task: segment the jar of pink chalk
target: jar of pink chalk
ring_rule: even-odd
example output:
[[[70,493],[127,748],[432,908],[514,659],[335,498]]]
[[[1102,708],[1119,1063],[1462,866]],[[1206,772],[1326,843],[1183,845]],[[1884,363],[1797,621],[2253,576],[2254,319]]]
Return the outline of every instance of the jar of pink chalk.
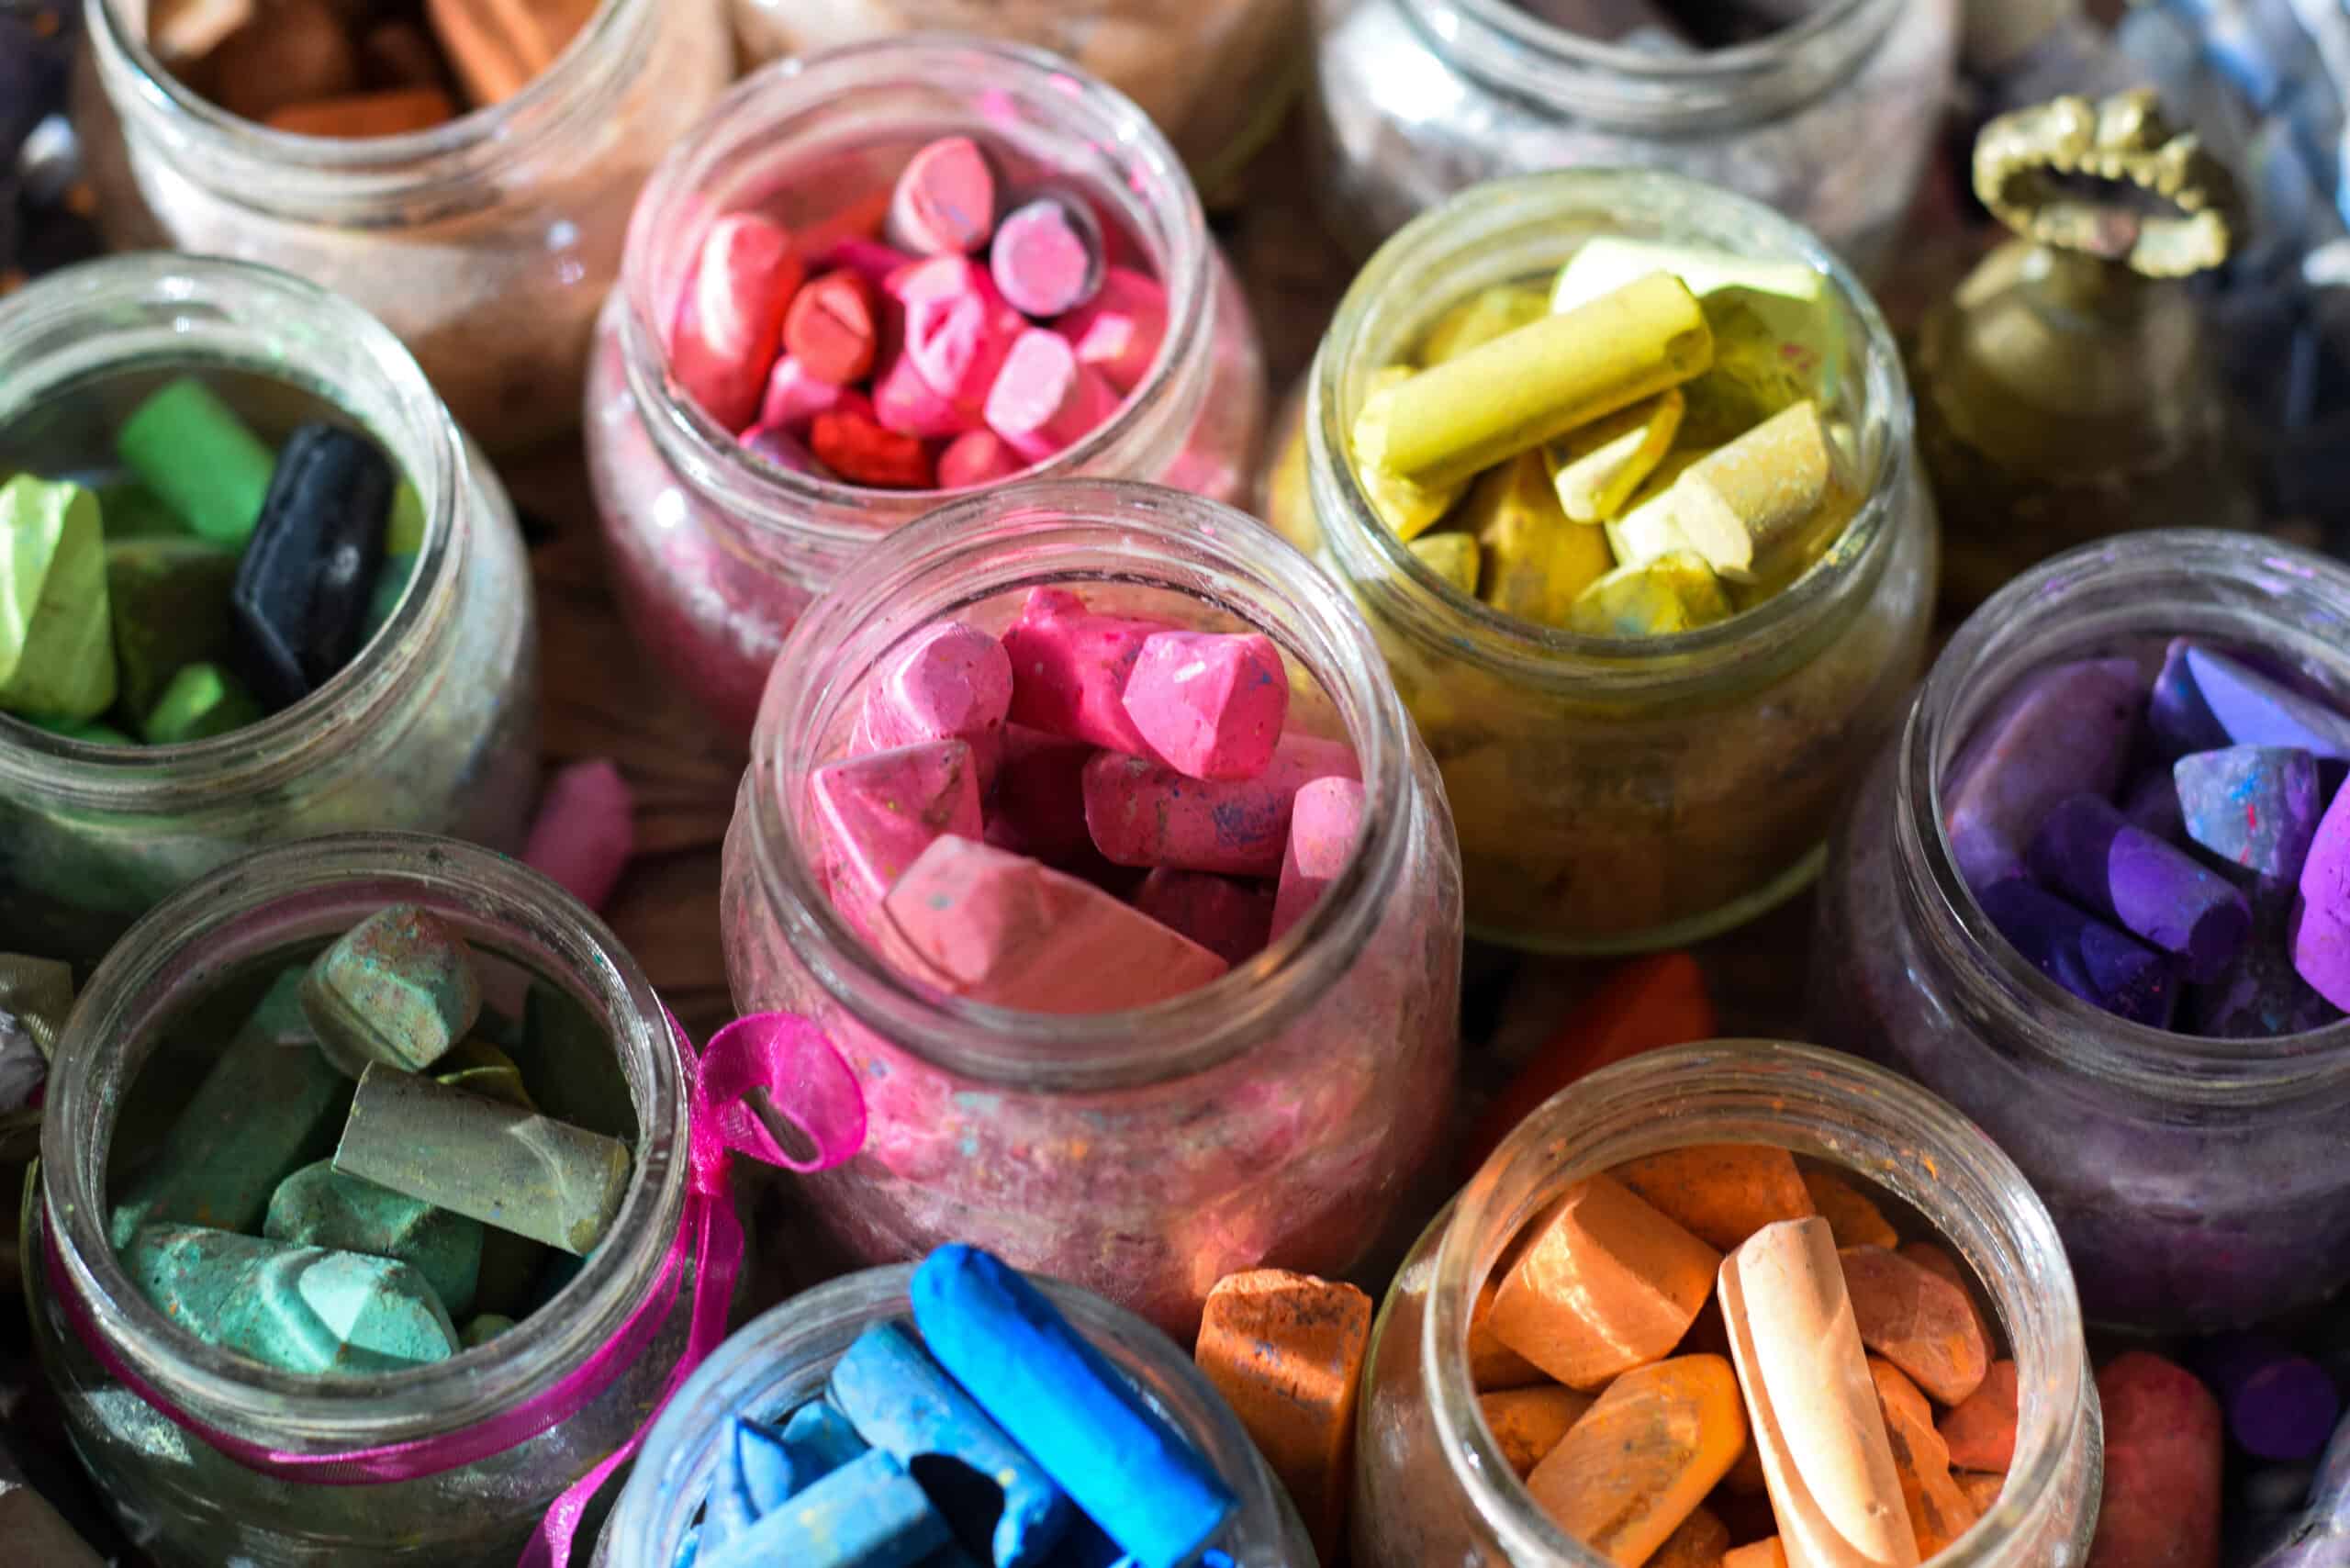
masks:
[[[929,454],[905,488],[886,488],[765,458],[678,386],[676,329],[683,295],[718,221],[753,211],[807,236],[877,228],[894,185],[916,153],[944,138],[967,137],[982,148],[1002,192],[1052,191],[1091,213],[1112,267],[1149,277],[1164,296],[1162,337],[1091,429],[1026,469],[1037,475],[1147,479],[1231,502],[1249,487],[1267,404],[1260,350],[1237,286],[1206,230],[1199,199],[1176,153],[1134,102],[1050,54],[976,39],[917,37],[882,40],[777,62],[740,83],[655,174],[632,219],[622,274],[602,314],[586,399],[587,446],[615,585],[635,638],[730,734],[748,737],[769,666],[796,620],[874,542],[938,503]],[[1027,460],[1000,461],[967,484],[992,483]]]
[[[722,911],[729,975],[738,1007],[790,1010],[816,1019],[856,1071],[867,1099],[867,1143],[856,1159],[800,1183],[806,1204],[834,1240],[861,1261],[901,1260],[957,1238],[1111,1297],[1189,1342],[1207,1290],[1224,1274],[1262,1264],[1337,1275],[1392,1253],[1429,1208],[1423,1186],[1448,1125],[1457,1058],[1461,909],[1458,857],[1438,774],[1410,725],[1367,629],[1335,586],[1263,525],[1218,504],[1155,487],[1107,481],[1020,484],[950,503],[878,545],[800,622],[775,666],[727,845]],[[1091,616],[1138,617],[1189,632],[1260,632],[1289,671],[1281,747],[1344,753],[1359,778],[1360,824],[1306,913],[1268,940],[1279,906],[1264,886],[1208,876],[1236,905],[1256,902],[1257,935],[1233,942],[1241,920],[1201,938],[1223,947],[1217,958],[1117,900],[1143,874],[1110,865],[1087,838],[1089,812],[1063,793],[1061,818],[1077,812],[1075,849],[1047,849],[1054,740],[1003,728],[988,838],[1020,815],[1035,856],[1077,875],[1045,874],[1055,899],[1080,902],[1087,938],[1112,925],[1141,926],[1142,958],[1091,954],[1060,959],[1058,1007],[1079,987],[1155,1000],[1109,1010],[1042,1012],[914,980],[903,960],[882,956],[892,930],[911,930],[898,898],[944,846],[992,855],[968,839],[938,836],[892,889],[884,927],[856,913],[816,783],[829,764],[867,750],[854,739],[874,692],[920,637],[950,620],[980,643],[1035,615],[1037,588],[1080,597]],[[1080,745],[1079,766],[1117,772],[1141,763]],[[1184,920],[1153,901],[1158,872],[1133,895],[1175,927]],[[979,921],[949,939],[985,944]]]

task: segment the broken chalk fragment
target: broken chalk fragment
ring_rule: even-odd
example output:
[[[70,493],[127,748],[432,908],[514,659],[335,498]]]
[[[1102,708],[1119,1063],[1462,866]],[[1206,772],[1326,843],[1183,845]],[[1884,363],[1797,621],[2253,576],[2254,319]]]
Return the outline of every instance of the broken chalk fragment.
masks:
[[[1509,1464],[1522,1481],[1547,1456],[1595,1402],[1595,1396],[1553,1384],[1494,1392],[1478,1395],[1479,1411]]]
[[[888,660],[865,698],[852,747],[857,752],[882,751],[928,741],[957,737],[970,746],[980,787],[984,790],[994,773],[1013,689],[1012,663],[1002,642],[976,627],[951,620],[926,627]]]
[[[1735,1462],[1749,1439],[1730,1363],[1715,1355],[1692,1355],[1636,1368],[1617,1378],[1526,1480],[1534,1499],[1559,1527],[1623,1568],[1640,1568],[1680,1527]]]
[[[2162,957],[2127,935],[2096,920],[2022,879],[2010,878],[1977,890],[1978,901],[1991,923],[2025,960],[2071,992],[2102,1010],[2153,1027],[2166,1027],[2177,997],[2177,977]]]
[[[1361,826],[1365,799],[1362,783],[1348,778],[1331,777],[1313,779],[1299,789],[1293,799],[1290,830],[1283,855],[1268,940],[1276,940],[1310,913],[1349,859]]]
[[[1961,871],[1979,895],[1990,883],[2020,871],[2024,849],[2042,820],[2059,802],[2076,794],[2113,795],[2146,699],[2136,663],[2126,658],[2079,661],[2037,671],[2019,684],[1972,734],[1942,783],[1941,799],[1946,834]]]
[[[1691,1145],[1628,1161],[1611,1170],[1614,1178],[1657,1210],[1718,1250],[1732,1249],[1766,1224],[1808,1216],[1815,1207],[1792,1155],[1785,1148],[1757,1144]]]
[[[476,1221],[336,1170],[323,1159],[295,1172],[280,1184],[272,1197],[262,1232],[269,1240],[397,1260],[411,1267],[423,1278],[452,1320],[465,1317],[473,1305],[481,1262],[484,1227]]]
[[[375,1061],[411,1070],[428,1067],[470,1032],[481,1010],[481,984],[469,946],[453,928],[437,917],[415,906],[395,906],[380,912],[345,934],[314,961],[302,981],[301,1008],[328,1059],[354,1079]]]
[[[834,900],[852,923],[867,930],[892,886],[942,834],[977,839],[982,830],[979,787],[971,746],[960,739],[944,737],[828,763],[809,776],[810,799],[824,842],[825,862]]]
[[[2186,835],[2207,850],[2262,879],[2297,879],[2315,837],[2322,804],[2318,766],[2311,754],[2295,748],[2244,745],[2184,755],[2172,766],[2174,794]]]
[[[2177,956],[2190,981],[2215,980],[2241,951],[2251,931],[2251,910],[2242,892],[2181,851],[2133,826],[2100,795],[2077,795],[2058,803],[2044,819],[2028,848],[2027,865],[2042,884],[2065,893],[2082,907],[2116,923],[2154,946]]]
[[[1167,631],[1146,637],[1123,687],[1122,703],[1127,716],[1152,753],[1177,771],[1199,779],[1228,780],[1253,778],[1270,764],[1285,724],[1290,700],[1289,677],[1279,648],[1262,633],[1223,633]]]
[[[1348,745],[1300,734],[1286,734],[1264,771],[1248,779],[1219,782],[1192,779],[1158,763],[1110,751],[1093,757],[1083,769],[1085,819],[1095,846],[1113,862],[1125,866],[1169,867],[1247,876],[1277,876],[1286,849],[1296,793],[1314,778],[1359,777],[1359,762]]]
[[[1135,908],[1236,966],[1247,961],[1269,944],[1274,907],[1273,896],[1262,888],[1214,874],[1161,868],[1150,871],[1131,899]]]

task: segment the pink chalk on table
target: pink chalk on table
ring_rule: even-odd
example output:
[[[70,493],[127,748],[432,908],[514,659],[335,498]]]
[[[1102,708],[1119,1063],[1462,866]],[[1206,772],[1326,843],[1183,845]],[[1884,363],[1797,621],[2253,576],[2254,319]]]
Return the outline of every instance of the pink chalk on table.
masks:
[[[884,233],[891,245],[920,255],[974,252],[987,241],[995,224],[996,186],[993,173],[984,153],[971,138],[957,136],[934,140],[916,152],[901,172],[893,189]]]
[[[1285,666],[1277,645],[1265,634],[1163,632],[1147,638],[1125,682],[1122,700],[1129,719],[1158,756],[1178,771],[1197,778],[1225,780],[1250,778],[1269,765],[1285,725],[1291,692]]]
[[[1054,587],[1033,589],[1018,619],[1002,636],[1012,661],[1014,681],[1010,718],[1015,723],[1158,761],[1158,757],[1122,705],[1125,682],[1149,636],[1176,629],[1158,622],[1092,614],[1078,594]]]
[[[1091,301],[1052,322],[1052,329],[1070,342],[1080,362],[1095,368],[1120,394],[1130,392],[1147,374],[1159,351],[1166,329],[1166,296],[1163,287],[1152,277],[1126,267],[1106,267],[1099,290]]]
[[[784,316],[803,273],[789,233],[779,225],[754,213],[719,218],[703,240],[693,273],[678,301],[670,338],[670,377],[710,418],[733,431],[753,423],[770,369],[777,356]]]
[[[1011,662],[1000,641],[975,626],[952,621],[932,623],[888,662],[866,696],[852,746],[858,753],[883,751],[931,740],[957,737],[970,745],[979,786],[984,792],[996,768],[1013,689]]]
[[[633,850],[632,796],[618,767],[607,758],[572,764],[556,773],[546,789],[524,851],[523,862],[556,881],[591,910],[600,911],[608,902]]]
[[[985,271],[967,258],[942,257],[923,264],[898,290],[902,308],[904,353],[929,385],[968,415],[981,409],[1017,339],[1029,329],[1024,318],[1002,297]]]
[[[776,361],[768,377],[758,414],[758,425],[783,429],[795,435],[804,435],[808,424],[820,413],[851,411],[874,417],[874,404],[865,392],[854,386],[840,385],[822,379],[788,353]]]
[[[1017,334],[984,400],[986,424],[1021,455],[1038,463],[1079,442],[1109,419],[1118,406],[1118,394],[1100,374],[1079,361],[1069,342],[1047,330],[1030,328]]]
[[[933,842],[946,833],[976,837],[981,831],[980,794],[971,748],[960,739],[947,737],[837,761],[815,769],[810,778],[811,800],[824,846],[824,864],[835,903],[856,926],[870,931],[875,913],[891,886]]]
[[[1360,776],[1353,749],[1343,744],[1294,734],[1282,739],[1267,768],[1253,778],[1234,782],[1193,779],[1158,763],[1109,752],[1088,762],[1084,775],[1086,821],[1095,846],[1113,863],[1129,866],[1168,867],[1245,876],[1275,876],[1281,868],[1290,834],[1293,800],[1301,787],[1318,778]]]
[[[1277,889],[1269,941],[1276,941],[1312,910],[1350,857],[1361,824],[1365,796],[1362,784],[1353,778],[1327,777],[1311,780],[1297,790]]]
[[[988,484],[1014,476],[1029,465],[991,430],[971,430],[955,438],[940,454],[936,465],[937,483],[940,489],[961,489]]]
[[[1099,223],[1090,207],[1079,201],[1050,195],[1030,200],[1005,216],[996,229],[990,248],[990,274],[1005,298],[1028,316],[1044,319],[1060,315],[1088,302],[1100,290],[1103,271],[1103,250]]]
[[[1151,869],[1134,894],[1134,907],[1237,966],[1247,961],[1268,944],[1273,917],[1273,895],[1261,885],[1209,873],[1161,868]]]

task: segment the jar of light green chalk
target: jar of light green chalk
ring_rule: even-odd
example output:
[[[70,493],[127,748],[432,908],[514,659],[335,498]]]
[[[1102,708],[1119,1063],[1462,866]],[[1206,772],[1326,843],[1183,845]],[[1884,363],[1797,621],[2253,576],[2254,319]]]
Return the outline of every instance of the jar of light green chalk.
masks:
[[[415,834],[336,835],[259,853],[185,890],[150,914],[98,969],[59,1042],[47,1104],[39,1180],[28,1186],[24,1219],[27,1298],[38,1355],[61,1397],[73,1450],[145,1550],[172,1568],[234,1562],[260,1568],[509,1567],[553,1499],[638,1428],[683,1352],[692,1303],[690,1263],[666,1309],[658,1294],[667,1250],[687,1213],[688,1101],[677,1047],[647,977],[595,917],[546,879],[488,851]],[[275,1370],[201,1339],[152,1307],[108,1241],[110,1202],[156,1141],[150,1104],[177,1079],[199,1077],[235,1027],[212,1027],[206,1010],[249,998],[369,916],[394,903],[421,908],[460,933],[480,963],[492,1006],[528,980],[577,1023],[513,1050],[542,1112],[629,1140],[633,1172],[608,1235],[572,1276],[511,1327],[448,1359],[364,1376],[313,1376]],[[641,1311],[655,1314],[646,1348],[604,1382],[573,1393],[535,1433],[476,1461],[401,1480],[320,1485],[267,1475],[134,1392],[92,1349],[92,1342],[191,1423],[289,1462],[445,1441],[515,1411],[576,1376]],[[163,1094],[163,1117],[186,1098]]]
[[[422,502],[422,536],[406,591],[382,627],[341,672],[308,698],[260,722],[208,740],[160,747],[123,747],[61,736],[0,713],[0,946],[94,962],[138,916],[192,879],[260,846],[323,833],[377,828],[437,833],[511,850],[521,844],[534,791],[539,710],[536,632],[527,561],[510,502],[488,464],[460,432],[412,358],[386,329],[349,302],[279,272],[235,262],[141,253],[68,268],[0,301],[0,479],[19,467],[57,477],[60,464],[89,464],[78,476],[96,488],[112,478],[113,431],[144,397],[183,375],[207,382],[266,441],[313,417],[354,422],[380,445]],[[119,518],[106,526],[110,542],[129,525]]]

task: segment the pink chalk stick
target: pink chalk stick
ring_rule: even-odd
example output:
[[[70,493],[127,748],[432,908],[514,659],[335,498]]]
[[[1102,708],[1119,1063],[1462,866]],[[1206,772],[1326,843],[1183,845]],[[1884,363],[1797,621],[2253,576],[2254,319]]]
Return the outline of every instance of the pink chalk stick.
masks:
[[[1251,778],[1270,763],[1285,724],[1291,692],[1280,649],[1265,635],[1167,632],[1147,638],[1125,685],[1122,700],[1126,713],[1153,752],[1178,771],[1201,779],[1229,780]]]
[[[615,764],[606,758],[573,764],[555,774],[545,790],[523,855],[525,863],[559,883],[590,910],[602,910],[634,849],[631,790]]]
[[[852,235],[838,239],[809,256],[807,262],[811,274],[846,269],[863,277],[878,290],[885,290],[891,277],[918,263],[920,258],[866,237]]]
[[[768,377],[757,420],[758,425],[783,429],[795,435],[803,435],[810,422],[821,413],[853,411],[874,417],[873,402],[862,390],[824,381],[788,354],[777,360]]]
[[[988,430],[974,430],[955,438],[939,455],[935,468],[939,489],[975,487],[1013,476],[1029,465],[1002,439]]]
[[[976,416],[986,401],[1015,342],[1028,328],[1025,319],[999,293],[984,270],[967,258],[956,256],[931,261],[901,284],[898,293],[904,308],[903,341],[906,353],[929,385],[968,415]]]
[[[941,834],[979,835],[982,823],[978,779],[970,747],[959,738],[930,741],[842,760],[815,769],[810,779],[811,799],[823,840],[826,870],[835,904],[859,929],[871,934],[881,901],[906,868]]]
[[[1069,342],[1048,330],[1030,327],[1014,339],[988,393],[983,412],[988,425],[1020,454],[1033,462],[1041,461],[1080,441],[1112,416],[1119,397],[1103,376],[1080,362]]]
[[[1003,728],[1013,686],[1010,659],[999,641],[978,628],[959,622],[932,623],[887,664],[866,697],[854,743],[859,751],[890,749],[940,738],[959,738],[970,745],[981,790],[989,786],[1001,754]]]
[[[813,454],[800,438],[782,426],[764,423],[745,432],[740,438],[741,444],[748,452],[780,468],[824,479],[834,479],[838,476]]]
[[[1290,831],[1282,859],[1268,940],[1275,941],[1309,913],[1350,856],[1360,830],[1364,804],[1364,789],[1356,778],[1330,777],[1315,779],[1299,788],[1294,798]]]
[[[965,836],[945,834],[931,844],[890,890],[874,937],[881,954],[911,977],[969,999],[1003,1007],[1061,1014],[1109,1012],[1148,1005],[1195,989],[1226,972],[1226,961],[1085,881]]]
[[[1028,316],[1046,319],[1088,303],[1100,289],[1103,272],[1103,248],[1099,223],[1090,207],[1080,202],[1049,195],[1032,199],[1005,216],[995,230],[990,248],[990,273],[1005,298]]]
[[[717,219],[701,244],[695,269],[677,304],[670,341],[670,378],[714,420],[733,432],[748,427],[758,410],[762,388],[777,356],[784,314],[803,274],[788,230],[756,214],[733,214]]]
[[[990,845],[1043,860],[1065,870],[1077,870],[1099,862],[1084,817],[1083,769],[1098,751],[1093,745],[1011,722],[1003,728],[998,772],[988,809],[985,839]]]
[[[886,429],[924,440],[954,437],[975,428],[979,421],[933,387],[918,369],[904,346],[895,310],[884,304],[885,327],[872,385],[873,419]]]
[[[1358,778],[1359,765],[1349,745],[1299,734],[1283,737],[1270,766],[1251,779],[1223,782],[1196,780],[1158,764],[1111,752],[1093,758],[1086,767],[1083,780],[1087,825],[1096,846],[1112,862],[1130,866],[1162,866],[1244,876],[1274,876],[1280,871],[1289,838],[1294,796],[1304,784],[1323,777]]]
[[[1158,758],[1125,711],[1122,700],[1125,682],[1148,637],[1174,629],[1160,622],[1092,614],[1079,596],[1065,589],[1043,588],[1033,590],[1019,618],[1002,637],[1013,666],[1014,682],[1011,722],[1158,762]]]
[[[1133,896],[1134,907],[1237,966],[1247,961],[1268,944],[1274,906],[1272,895],[1259,884],[1247,883],[1212,874],[1161,868],[1151,869]]]
[[[2290,935],[2294,965],[2303,980],[2335,1006],[2350,1009],[2350,785],[2337,790],[2317,829],[2299,878],[2300,903],[2295,912]]]
[[[950,137],[933,141],[916,152],[901,174],[893,190],[884,236],[898,249],[924,255],[976,252],[988,239],[995,221],[995,179],[986,156],[970,138]]]
[[[1126,267],[1106,267],[1099,291],[1090,302],[1053,322],[1053,330],[1070,342],[1079,360],[1097,370],[1120,394],[1130,392],[1147,374],[1158,354],[1167,327],[1165,289],[1152,277]]]

